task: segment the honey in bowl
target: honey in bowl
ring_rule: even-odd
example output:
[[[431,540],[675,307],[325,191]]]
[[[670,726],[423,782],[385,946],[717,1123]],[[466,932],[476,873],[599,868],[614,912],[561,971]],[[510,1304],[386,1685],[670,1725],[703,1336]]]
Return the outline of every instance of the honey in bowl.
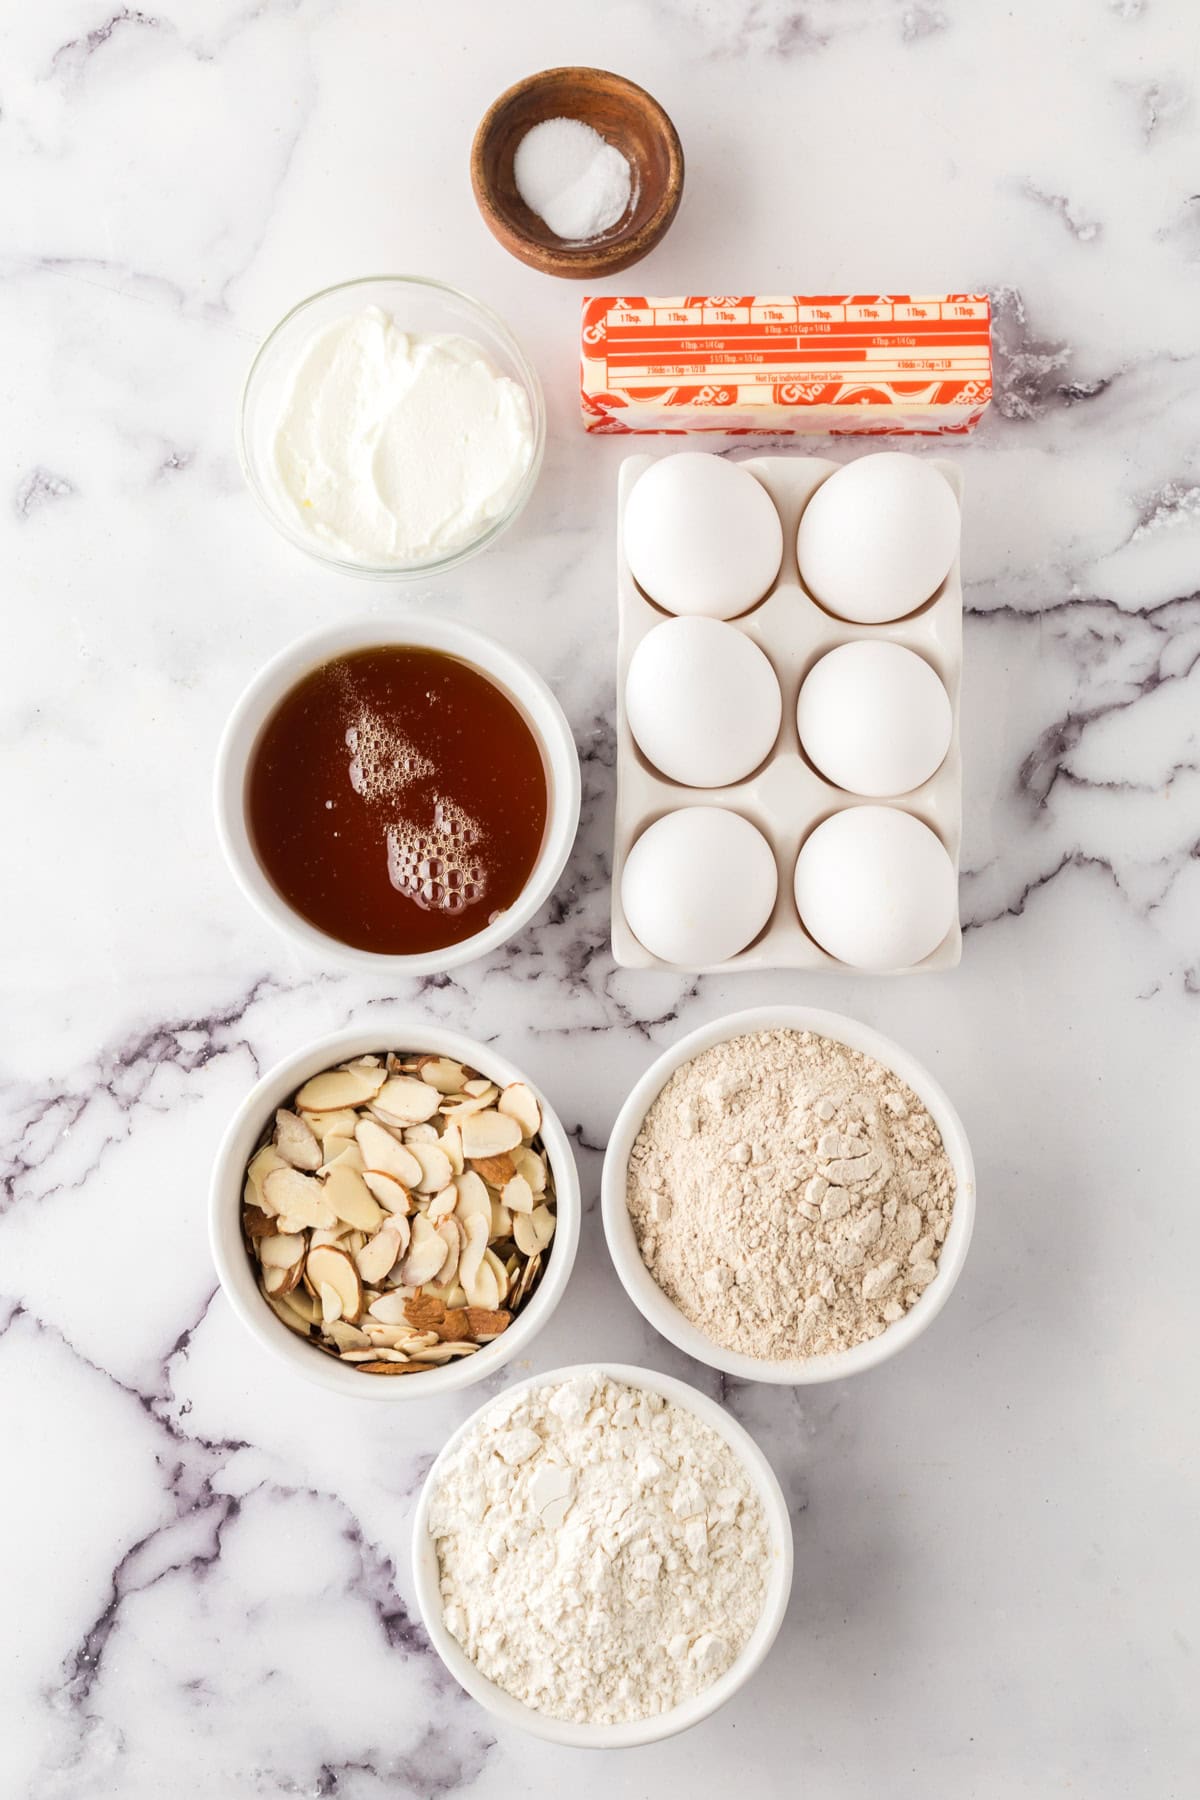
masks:
[[[329,936],[357,949],[393,956],[436,951],[476,935],[517,900],[533,869],[543,841],[548,809],[547,777],[540,747],[524,716],[510,698],[478,669],[455,657],[423,648],[387,645],[341,656],[312,671],[285,696],[266,723],[249,761],[245,795],[247,826],[257,858],[280,895],[298,914]]]

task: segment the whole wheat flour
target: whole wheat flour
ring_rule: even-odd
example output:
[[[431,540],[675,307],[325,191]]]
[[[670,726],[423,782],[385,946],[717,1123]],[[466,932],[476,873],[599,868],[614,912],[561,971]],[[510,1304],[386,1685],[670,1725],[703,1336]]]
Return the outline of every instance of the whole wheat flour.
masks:
[[[656,1282],[691,1322],[721,1347],[771,1360],[838,1351],[876,1336],[901,1317],[933,1279],[954,1203],[955,1178],[938,1130],[924,1104],[888,1068],[867,1056],[808,1031],[782,1030],[738,1036],[703,1052],[672,1075],[650,1108],[630,1156],[627,1200],[641,1254]]]
[[[706,1688],[727,1669],[747,1641],[763,1607],[769,1542],[761,1505],[737,1456],[710,1427],[660,1396],[589,1371],[564,1382],[501,1398],[485,1411],[446,1465],[431,1503],[428,1529],[437,1546],[445,1624],[481,1672],[514,1697],[546,1716],[578,1722],[615,1723],[657,1715]]]

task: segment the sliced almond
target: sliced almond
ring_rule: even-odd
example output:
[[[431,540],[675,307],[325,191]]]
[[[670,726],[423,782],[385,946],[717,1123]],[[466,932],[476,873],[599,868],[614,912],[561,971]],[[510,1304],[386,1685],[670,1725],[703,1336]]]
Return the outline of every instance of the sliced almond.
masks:
[[[326,1158],[320,1167],[323,1174],[337,1163],[345,1163],[346,1168],[356,1168],[361,1175],[367,1163],[355,1138],[327,1138],[322,1147],[326,1153]]]
[[[484,1257],[470,1280],[464,1280],[463,1285],[467,1295],[469,1305],[490,1309],[498,1307],[501,1296],[499,1285],[493,1269]]]
[[[466,1310],[466,1321],[472,1336],[479,1338],[490,1338],[500,1335],[511,1322],[512,1314],[506,1310],[469,1307]]]
[[[414,1125],[426,1121],[439,1109],[440,1097],[437,1089],[422,1080],[403,1075],[390,1077],[372,1097],[373,1108],[391,1121],[403,1125]]]
[[[263,1184],[263,1194],[273,1211],[308,1228],[328,1228],[334,1225],[338,1216],[331,1201],[315,1177],[284,1165],[268,1174]]]
[[[383,1324],[372,1318],[363,1321],[364,1331],[372,1343],[388,1347],[398,1347],[411,1352],[421,1350],[429,1343],[438,1341],[433,1330],[425,1332],[418,1331],[406,1323],[396,1324]]]
[[[508,1300],[510,1305],[514,1310],[523,1304],[540,1270],[542,1259],[540,1253],[528,1259],[515,1287],[510,1284]]]
[[[451,1058],[442,1056],[423,1056],[418,1061],[420,1077],[443,1095],[460,1092],[468,1078],[467,1070],[462,1064]]]
[[[372,1285],[382,1281],[390,1274],[401,1254],[402,1246],[400,1233],[393,1225],[386,1224],[365,1243],[355,1256],[355,1263],[363,1282]]]
[[[417,1142],[406,1147],[422,1168],[420,1178],[415,1185],[419,1193],[433,1194],[440,1191],[452,1180],[452,1171],[449,1159],[437,1143]]]
[[[427,1122],[403,1128],[403,1139],[405,1144],[426,1143],[439,1144],[439,1133],[433,1124]]]
[[[348,1139],[353,1137],[358,1115],[353,1109],[347,1108],[324,1112],[301,1111],[299,1115],[323,1146],[331,1135]]]
[[[416,1214],[412,1222],[412,1233],[409,1246],[401,1270],[402,1279],[405,1285],[419,1288],[426,1282],[436,1279],[450,1251],[447,1243],[422,1214]]]
[[[356,1128],[355,1137],[367,1169],[391,1175],[410,1189],[417,1187],[422,1175],[421,1165],[412,1151],[408,1149],[382,1125],[371,1119],[361,1119]]]
[[[295,1168],[312,1172],[319,1168],[323,1160],[321,1145],[306,1123],[297,1114],[286,1109],[278,1109],[275,1116],[274,1143],[281,1157]]]
[[[458,1281],[473,1304],[485,1304],[475,1298],[477,1280],[487,1246],[490,1224],[490,1201],[488,1216],[473,1212],[463,1221],[464,1243],[458,1270]]]
[[[504,1239],[511,1235],[512,1223],[512,1215],[501,1202],[494,1198],[491,1202],[490,1215],[490,1236],[493,1241]]]
[[[532,1140],[541,1129],[542,1118],[540,1105],[532,1090],[523,1082],[508,1084],[502,1091],[497,1103],[498,1112],[513,1119],[519,1124],[523,1139]]]
[[[305,1267],[306,1280],[321,1298],[323,1315],[328,1312],[324,1289],[331,1289],[337,1297],[339,1309],[337,1316],[353,1324],[361,1315],[363,1302],[363,1287],[357,1270],[350,1256],[341,1247],[324,1245],[309,1251]]]
[[[374,1101],[385,1085],[386,1075],[382,1068],[360,1065],[320,1073],[305,1083],[296,1095],[295,1104],[297,1111],[322,1112],[339,1111]]]
[[[290,1297],[277,1299],[267,1294],[267,1301],[275,1315],[292,1331],[305,1338],[309,1338],[309,1323],[292,1308],[289,1303]]]
[[[378,1360],[355,1363],[358,1370],[368,1374],[379,1374],[391,1376],[401,1376],[426,1371],[435,1367],[435,1364],[427,1361],[411,1361],[403,1363],[396,1363]]]
[[[464,1081],[464,1092],[473,1097],[490,1097],[497,1091],[494,1084],[488,1079],[483,1077],[473,1077]]]
[[[450,1343],[440,1343],[424,1348],[420,1353],[420,1358],[423,1364],[443,1365],[453,1359],[460,1347]]]
[[[306,1245],[303,1235],[275,1234],[261,1239],[257,1247],[259,1259],[264,1267],[290,1268],[298,1261],[303,1261]]]
[[[501,1200],[504,1207],[511,1213],[532,1213],[535,1208],[535,1197],[528,1181],[524,1175],[516,1174],[501,1188]]]
[[[432,1296],[420,1294],[407,1299],[404,1304],[404,1316],[407,1322],[418,1330],[435,1329],[444,1319],[446,1310],[443,1302]]]
[[[369,1233],[376,1231],[382,1223],[384,1214],[359,1173],[340,1160],[329,1170],[324,1186],[326,1196],[334,1208],[337,1217],[359,1230]]]
[[[274,1234],[277,1229],[276,1219],[262,1210],[257,1204],[249,1204],[244,1207],[242,1218],[244,1235],[252,1241]]]
[[[381,1296],[369,1304],[368,1311],[371,1319],[384,1326],[407,1326],[405,1311],[406,1297],[397,1291]],[[369,1334],[372,1329],[367,1326]]]
[[[554,1216],[545,1205],[537,1207],[530,1215],[518,1213],[514,1215],[514,1239],[523,1254],[530,1257],[543,1251],[553,1236],[556,1223]]]
[[[497,1156],[518,1146],[522,1137],[520,1124],[513,1118],[493,1110],[485,1110],[470,1115],[461,1121],[464,1156],[470,1161],[480,1158]]]
[[[553,1238],[557,1227],[556,1214],[543,1204],[537,1208],[532,1216],[532,1222],[538,1234],[540,1242],[540,1252],[544,1252]]]
[[[498,1090],[489,1084],[487,1091],[478,1095],[464,1094],[444,1097],[441,1110],[446,1119],[458,1122],[478,1112],[489,1109],[498,1095]]]
[[[342,1319],[342,1303],[340,1294],[331,1284],[322,1282],[319,1287],[319,1296],[323,1325],[327,1326]]]
[[[259,1149],[251,1159],[247,1169],[247,1180],[257,1198],[257,1203],[261,1209],[273,1215],[278,1209],[267,1202],[265,1191],[266,1180],[270,1174],[288,1166],[273,1145],[266,1145]]]
[[[501,1188],[516,1174],[516,1165],[510,1153],[505,1152],[498,1155],[471,1159],[471,1167],[486,1181],[495,1187]]]
[[[451,1182],[431,1199],[426,1210],[426,1215],[431,1223],[436,1225],[439,1221],[449,1216],[455,1209],[458,1197],[457,1187]]]
[[[436,1227],[437,1233],[446,1242],[448,1249],[447,1259],[438,1273],[439,1282],[447,1286],[456,1280],[458,1266],[465,1240],[462,1226],[456,1218],[450,1217],[440,1220]]]
[[[319,1321],[319,1308],[303,1283],[297,1286],[293,1291],[282,1297],[282,1303],[291,1309],[306,1327]]]
[[[499,1303],[504,1301],[510,1284],[507,1269],[490,1247],[485,1251],[484,1264],[491,1269],[496,1282]]]
[[[368,1168],[362,1172],[362,1181],[376,1201],[387,1213],[404,1217],[412,1211],[412,1198],[408,1188],[393,1175]]]
[[[454,1184],[458,1197],[456,1216],[463,1225],[471,1215],[478,1215],[486,1221],[490,1231],[491,1209],[491,1197],[483,1180],[475,1171],[469,1170],[455,1178]]]
[[[329,1244],[340,1244],[344,1249],[348,1247],[343,1241],[350,1236],[351,1228],[339,1219],[332,1228],[312,1230],[309,1234],[308,1247],[310,1249]]]
[[[371,1341],[360,1328],[340,1318],[325,1325],[325,1334],[343,1354],[373,1354],[370,1348]]]
[[[449,1161],[454,1174],[461,1174],[465,1166],[462,1144],[461,1130],[455,1123],[448,1124],[438,1141]]]
[[[441,1318],[434,1327],[441,1342],[453,1342],[464,1341],[473,1335],[468,1318],[468,1309],[464,1307],[445,1309]]]
[[[547,1166],[543,1156],[523,1144],[511,1153],[518,1173],[526,1179],[534,1195],[540,1195],[545,1192],[548,1180]]]
[[[514,1238],[522,1254],[529,1257],[539,1254],[541,1249],[538,1232],[533,1223],[533,1214],[514,1214]]]

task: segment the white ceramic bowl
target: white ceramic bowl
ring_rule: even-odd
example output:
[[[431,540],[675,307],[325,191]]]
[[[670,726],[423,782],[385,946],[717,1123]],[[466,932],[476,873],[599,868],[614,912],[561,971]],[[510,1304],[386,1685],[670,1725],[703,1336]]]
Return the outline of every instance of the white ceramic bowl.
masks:
[[[209,1207],[210,1244],[221,1287],[239,1319],[260,1344],[302,1376],[344,1397],[386,1402],[432,1399],[484,1379],[527,1349],[556,1308],[569,1280],[578,1245],[581,1211],[578,1177],[570,1142],[553,1108],[537,1089],[543,1112],[542,1139],[555,1183],[557,1227],[541,1277],[530,1299],[503,1334],[473,1355],[405,1379],[366,1376],[297,1336],[276,1317],[259,1290],[242,1237],[241,1214],[246,1165],[274,1113],[309,1077],[356,1056],[405,1049],[446,1055],[468,1063],[502,1085],[528,1078],[492,1048],[412,1014],[382,1015],[367,1028],[348,1029],[321,1039],[277,1064],[256,1083],[233,1117],[218,1152],[212,1176]]]
[[[363,277],[320,291],[297,304],[264,339],[248,372],[242,395],[238,433],[238,456],[250,490],[271,522],[288,541],[326,565],[352,575],[392,582],[441,574],[492,544],[519,517],[535,486],[543,458],[546,428],[544,399],[537,374],[505,323],[488,307],[446,284],[415,276],[385,275]],[[273,437],[293,371],[312,335],[331,323],[373,305],[394,318],[403,330],[424,334],[464,336],[481,345],[496,368],[523,388],[529,406],[533,436],[528,467],[505,510],[471,541],[440,557],[413,563],[372,564],[355,561],[328,550],[302,528],[276,474],[273,456]]]
[[[602,1214],[609,1251],[626,1293],[652,1326],[681,1350],[710,1367],[741,1379],[802,1386],[847,1377],[878,1366],[914,1341],[940,1312],[960,1275],[972,1235],[976,1197],[974,1165],[963,1125],[942,1088],[916,1059],[887,1037],[850,1017],[806,1007],[779,1005],[728,1015],[684,1037],[651,1065],[624,1103],[609,1138],[602,1178]],[[778,1029],[809,1030],[862,1052],[889,1067],[924,1103],[939,1129],[958,1187],[951,1222],[938,1262],[936,1276],[905,1315],[877,1337],[846,1350],[790,1360],[772,1361],[721,1348],[688,1321],[652,1278],[641,1257],[626,1200],[628,1159],[647,1111],[673,1072],[701,1052],[738,1035]]]
[[[228,863],[243,893],[269,921],[318,958],[396,975],[418,976],[440,973],[487,954],[523,928],[549,898],[563,870],[575,838],[580,809],[580,770],[570,726],[548,685],[523,659],[486,635],[453,621],[406,613],[395,618],[370,617],[321,629],[281,651],[255,676],[234,707],[220,740],[215,767],[214,802],[218,835]],[[245,793],[248,767],[261,732],[274,709],[301,679],[331,658],[383,645],[414,646],[446,653],[474,666],[506,694],[526,721],[541,749],[548,790],[547,823],[539,855],[519,897],[499,918],[469,938],[439,950],[407,955],[383,954],[346,945],[300,916],[278,892],[255,855],[246,820]]]
[[[720,1406],[681,1380],[636,1366],[602,1362],[566,1366],[504,1388],[504,1397],[562,1381],[597,1368],[612,1379],[659,1394],[695,1415],[727,1442],[740,1460],[763,1507],[771,1549],[764,1607],[750,1638],[730,1668],[708,1688],[668,1712],[641,1720],[616,1725],[582,1724],[551,1718],[526,1706],[481,1674],[443,1623],[436,1548],[428,1530],[429,1508],[444,1464],[480,1415],[476,1412],[446,1442],[430,1470],[419,1497],[413,1528],[414,1581],[419,1611],[433,1646],[454,1678],[477,1701],[500,1720],[553,1743],[586,1748],[627,1748],[663,1740],[689,1728],[712,1714],[744,1686],[766,1658],[785,1616],[792,1583],[793,1541],[787,1505],[771,1464],[749,1433]]]

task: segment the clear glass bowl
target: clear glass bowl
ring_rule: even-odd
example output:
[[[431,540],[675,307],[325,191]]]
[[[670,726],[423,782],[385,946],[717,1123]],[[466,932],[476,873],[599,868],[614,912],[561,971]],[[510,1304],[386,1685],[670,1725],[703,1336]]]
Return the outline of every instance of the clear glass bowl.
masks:
[[[487,307],[446,284],[414,276],[369,276],[327,288],[297,304],[263,340],[248,373],[242,395],[238,433],[238,456],[251,493],[284,538],[322,563],[346,573],[377,580],[402,580],[439,574],[485,549],[510,526],[529,500],[540,471],[545,443],[545,405],[538,376],[506,324]],[[392,316],[404,330],[425,334],[457,334],[478,342],[500,372],[515,380],[527,396],[534,433],[529,465],[506,510],[471,541],[442,556],[413,563],[373,564],[351,560],[323,548],[298,522],[274,469],[272,442],[289,380],[305,346],[316,330],[372,304]]]

